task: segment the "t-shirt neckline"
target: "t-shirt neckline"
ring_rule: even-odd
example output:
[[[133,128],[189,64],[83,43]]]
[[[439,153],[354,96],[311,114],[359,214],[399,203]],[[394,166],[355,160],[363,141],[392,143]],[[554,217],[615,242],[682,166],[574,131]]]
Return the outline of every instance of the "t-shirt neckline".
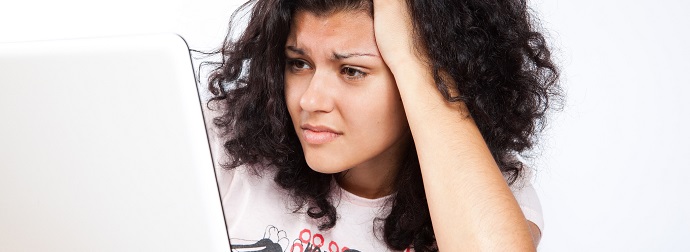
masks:
[[[385,196],[373,199],[362,197],[352,193],[341,187],[334,178],[332,182],[334,196],[337,198],[340,196],[339,198],[353,204],[366,207],[379,208],[385,206],[387,201],[396,194],[394,193]]]

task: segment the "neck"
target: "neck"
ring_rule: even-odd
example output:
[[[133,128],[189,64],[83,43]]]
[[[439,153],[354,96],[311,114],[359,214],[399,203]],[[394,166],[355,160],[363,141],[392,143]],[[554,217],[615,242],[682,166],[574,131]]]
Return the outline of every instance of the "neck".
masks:
[[[393,192],[393,185],[395,174],[375,173],[359,170],[352,169],[336,175],[336,180],[340,187],[349,192],[363,198],[374,199],[383,197],[389,195]]]
[[[404,157],[408,149],[409,143],[406,139],[402,139],[391,148],[378,157],[347,170],[336,175],[336,180],[340,187],[347,191],[360,197],[372,199],[380,198],[392,194],[394,190],[395,179],[401,166],[402,166]]]

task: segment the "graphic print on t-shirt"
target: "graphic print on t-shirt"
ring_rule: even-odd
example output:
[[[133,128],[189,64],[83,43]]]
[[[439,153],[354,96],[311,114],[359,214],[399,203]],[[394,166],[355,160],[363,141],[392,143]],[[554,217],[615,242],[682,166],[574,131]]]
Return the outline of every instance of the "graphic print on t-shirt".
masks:
[[[284,231],[277,228],[275,226],[269,225],[260,239],[254,239],[232,238],[231,241],[233,252],[294,252],[359,252],[359,250],[352,249],[345,246],[341,246],[335,241],[327,241],[321,233],[313,232],[307,228],[300,231],[297,238],[293,239],[288,238],[288,234]]]

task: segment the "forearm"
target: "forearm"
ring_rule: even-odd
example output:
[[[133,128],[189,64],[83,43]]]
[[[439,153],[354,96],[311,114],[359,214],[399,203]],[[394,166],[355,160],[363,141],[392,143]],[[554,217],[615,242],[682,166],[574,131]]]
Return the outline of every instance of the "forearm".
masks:
[[[417,151],[437,243],[441,251],[484,251],[488,250],[505,251],[530,251],[535,250],[526,220],[494,160],[476,125],[462,103],[450,103],[445,100],[435,86],[430,71],[420,63],[409,63],[405,66],[393,69]]]

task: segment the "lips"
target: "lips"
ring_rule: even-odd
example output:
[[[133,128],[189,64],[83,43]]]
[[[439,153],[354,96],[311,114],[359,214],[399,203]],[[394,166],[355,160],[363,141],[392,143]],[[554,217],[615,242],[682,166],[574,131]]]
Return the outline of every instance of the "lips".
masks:
[[[324,144],[333,141],[343,134],[342,133],[332,129],[325,126],[316,126],[305,124],[301,126],[304,139],[307,143],[315,145]]]

